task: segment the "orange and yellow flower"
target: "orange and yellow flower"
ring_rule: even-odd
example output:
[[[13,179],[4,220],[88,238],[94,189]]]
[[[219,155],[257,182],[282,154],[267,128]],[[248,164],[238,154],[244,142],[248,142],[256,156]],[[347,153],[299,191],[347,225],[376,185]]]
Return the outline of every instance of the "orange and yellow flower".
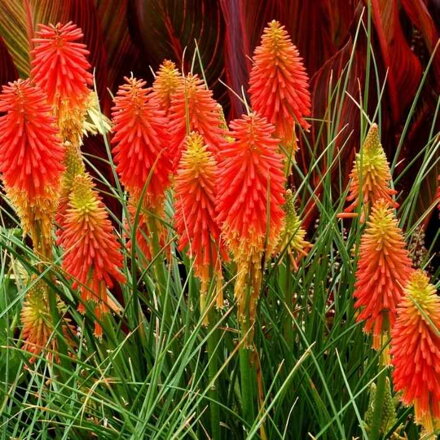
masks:
[[[303,118],[310,115],[311,107],[311,99],[309,89],[309,78],[297,49],[293,44],[285,28],[278,21],[272,20],[265,29],[261,41],[261,45],[256,48],[254,54],[254,63],[250,73],[249,92],[253,110],[265,117],[275,126],[275,135],[280,139],[282,144],[296,149],[296,143],[294,131],[295,122],[299,124],[306,129],[311,125]]]
[[[176,67],[175,63],[169,60],[164,60],[157,73],[153,86],[153,90],[155,95],[159,101],[160,107],[165,113],[167,116],[171,105],[171,100],[173,95],[177,90],[178,86],[183,82],[182,76]]]
[[[397,306],[403,295],[403,289],[412,272],[411,263],[405,244],[402,232],[398,225],[393,209],[389,207],[387,201],[381,200],[374,204],[367,226],[361,238],[360,253],[356,278],[354,295],[356,299],[355,307],[361,310],[356,320],[365,322],[364,331],[373,334],[373,348],[380,349],[384,344],[386,336],[395,323]]]
[[[440,429],[440,298],[436,293],[435,287],[430,283],[426,274],[421,269],[413,272],[405,290],[405,295],[398,308],[396,322],[392,330],[391,349],[392,365],[394,366],[393,377],[394,390],[401,392],[401,400],[407,405],[414,405],[416,422],[422,425],[427,435],[436,438],[433,434],[434,430]]]
[[[167,128],[167,122],[164,112],[160,109],[157,99],[153,99],[152,89],[145,87],[145,81],[132,78],[125,78],[126,83],[119,88],[113,109],[114,136],[112,142],[115,146],[113,151],[118,173],[123,184],[133,197],[138,199],[145,187],[145,193],[144,204],[150,208],[157,208],[162,204],[165,194],[165,190],[170,183],[171,162],[168,150],[169,138]]]
[[[76,108],[84,108],[90,92],[89,88],[93,83],[93,79],[89,70],[91,66],[87,60],[89,53],[84,44],[77,41],[83,38],[82,30],[70,22],[66,24],[48,25],[39,24],[39,30],[33,40],[35,46],[31,53],[32,59],[32,67],[31,76],[35,83],[41,87],[47,93],[49,104],[58,110],[65,107],[67,111]]]
[[[236,263],[238,272],[235,287],[235,292],[239,309],[239,317],[242,322],[248,320],[247,325],[252,325],[254,321],[262,274],[262,260],[274,252],[280,237],[285,215],[283,209],[286,180],[283,171],[283,158],[278,152],[278,140],[273,137],[274,127],[258,114],[250,114],[231,122],[231,131],[230,136],[234,139],[232,143],[225,142],[219,155],[218,174],[218,190],[217,207],[219,214],[218,219],[222,227],[223,234]],[[250,294],[245,293],[248,286],[251,290]]]
[[[3,87],[0,97],[0,112],[4,113],[0,118],[0,170],[5,188],[20,217],[24,231],[31,236],[35,250],[44,254],[48,253],[51,240],[51,231],[58,197],[60,181],[63,170],[62,160],[64,155],[63,148],[58,137],[58,131],[50,108],[47,104],[45,94],[28,80],[19,80]]]
[[[194,132],[186,137],[185,148],[177,172],[175,184],[175,222],[176,230],[179,236],[179,250],[188,249],[190,257],[194,258],[194,266],[195,274],[201,279],[201,308],[204,312],[205,297],[208,291],[209,281],[215,277],[221,283],[222,274],[221,267],[221,261],[227,259],[227,254],[220,236],[221,231],[216,219],[217,215],[216,206],[216,174],[217,164],[204,142],[200,134]],[[217,291],[217,306],[221,308],[223,301],[220,287]]]
[[[222,115],[221,108],[217,102],[212,98],[212,93],[206,86],[202,80],[196,75],[189,74],[178,86],[176,92],[172,95],[171,106],[169,110],[169,118],[171,141],[170,139],[171,154],[175,168],[178,165],[182,152],[186,135],[193,131],[197,131],[203,137],[204,141],[215,158],[218,153],[221,145],[224,141],[222,123]]]
[[[53,319],[50,314],[48,286],[44,280],[37,280],[33,276],[31,285],[26,294],[21,313],[21,319],[23,326],[22,336],[24,341],[23,349],[33,354],[30,360],[32,364],[42,352],[47,352],[47,358],[50,360],[54,358],[54,353],[57,353],[57,339],[54,330]],[[69,321],[62,316],[63,321],[61,327],[67,340],[71,341],[69,333],[71,330]],[[58,304],[60,310],[63,308]]]
[[[379,133],[377,124],[373,124],[370,128],[366,138],[359,153],[357,153],[353,168],[350,177],[349,195],[346,200],[352,203],[345,209],[343,214],[339,214],[340,218],[357,216],[354,212],[360,204],[362,208],[361,222],[368,214],[372,205],[377,201],[381,199],[385,200],[391,207],[397,208],[398,204],[393,200],[393,196],[397,192],[390,187],[391,179],[390,171],[386,156],[379,139]]]
[[[107,289],[113,286],[114,281],[124,282],[125,278],[120,270],[122,266],[122,255],[113,228],[101,199],[94,189],[94,186],[89,175],[83,174],[75,177],[72,188],[62,230],[59,236],[59,243],[64,249],[63,269],[73,280],[73,288],[79,288],[83,302],[90,300],[96,304],[95,315],[99,319],[104,312],[110,311],[111,303],[108,298]],[[96,322],[95,327],[95,335],[102,336],[102,327]],[[84,303],[78,307],[81,312],[85,311]]]

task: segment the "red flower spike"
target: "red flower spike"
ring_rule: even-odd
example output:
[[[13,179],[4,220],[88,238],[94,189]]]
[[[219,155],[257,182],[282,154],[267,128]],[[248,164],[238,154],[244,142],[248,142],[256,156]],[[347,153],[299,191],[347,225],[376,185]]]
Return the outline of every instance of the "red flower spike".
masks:
[[[365,332],[373,334],[373,348],[380,349],[383,345],[384,337],[394,325],[397,306],[403,296],[403,289],[412,272],[411,263],[405,244],[402,232],[398,226],[393,209],[389,207],[386,201],[381,200],[374,205],[366,228],[361,239],[360,252],[356,280],[354,296],[357,300],[354,307],[361,309],[357,321],[365,321]]]
[[[45,94],[37,87],[31,84],[29,80],[19,80],[3,87],[0,97],[0,113],[4,113],[0,118],[0,170],[6,191],[20,218],[24,233],[31,236],[34,249],[40,256],[49,257],[51,253],[52,241],[52,227],[58,198],[61,175],[64,169],[63,162],[64,150],[57,135],[58,131],[50,108],[47,104]]]
[[[285,217],[283,208],[286,178],[284,174],[282,157],[278,152],[278,140],[273,137],[274,127],[258,114],[251,114],[230,122],[231,131],[230,136],[234,139],[231,143],[225,142],[219,155],[220,159],[218,166],[218,188],[217,209],[219,213],[218,219],[222,227],[223,234],[237,264],[238,273],[235,288],[235,294],[238,302],[239,318],[247,326],[253,324],[261,281],[262,259],[264,255],[269,256],[273,253],[279,240]],[[246,286],[251,286],[253,290],[249,299],[245,297]]]
[[[114,281],[125,282],[125,278],[120,271],[122,264],[122,255],[111,224],[104,206],[94,187],[90,177],[83,174],[75,177],[72,188],[62,230],[59,237],[59,243],[63,248],[65,253],[63,263],[63,268],[69,276],[73,278],[73,287],[80,290],[83,302],[90,300],[96,303],[95,313],[98,318],[103,313],[109,311],[112,306],[108,298],[107,289],[112,287]],[[95,328],[95,335],[102,336],[102,330],[97,322]],[[85,309],[82,303],[78,309],[83,313]]]
[[[67,105],[69,109],[85,107],[86,102],[90,91],[89,86],[93,85],[93,78],[89,70],[91,66],[87,60],[89,53],[84,44],[78,42],[83,36],[81,29],[71,22],[64,25],[39,25],[39,31],[36,33],[37,37],[33,39],[35,46],[31,53],[32,59],[32,67],[31,76],[35,83],[41,87],[47,93],[49,103],[58,110],[62,103]]]
[[[402,392],[401,399],[405,405],[414,405],[416,422],[422,425],[428,438],[434,438],[434,431],[440,429],[440,298],[436,293],[435,287],[429,283],[429,279],[423,271],[417,269],[412,275],[405,289],[405,295],[398,308],[396,322],[392,330],[391,349],[392,365],[394,366],[393,381],[395,390]]]
[[[174,166],[177,167],[181,156],[185,138],[190,132],[195,131],[202,135],[204,142],[215,158],[219,151],[221,144],[224,142],[223,117],[220,105],[212,98],[212,91],[208,90],[203,81],[199,79],[197,75],[189,74],[179,86],[172,97],[171,106],[169,112],[169,118],[171,141],[171,155],[173,159]]]
[[[137,198],[146,185],[146,204],[150,207],[157,207],[162,203],[165,191],[170,183],[171,163],[167,149],[168,144],[167,121],[162,110],[160,110],[157,99],[152,99],[152,89],[145,87],[145,81],[132,78],[125,78],[126,83],[119,88],[112,111],[114,127],[114,136],[112,142],[115,146],[113,151],[118,173],[122,182],[129,192]]]
[[[218,184],[218,204],[219,220],[222,225],[229,246],[234,254],[242,253],[247,254],[253,250],[261,252],[268,248],[271,253],[275,246],[283,223],[285,214],[283,210],[284,200],[284,186],[286,181],[283,171],[283,157],[277,152],[278,140],[272,137],[274,129],[265,119],[257,114],[251,114],[232,121],[230,125],[231,129],[230,136],[235,140],[231,143],[225,142],[220,153]],[[268,243],[265,248],[266,234]],[[266,224],[269,217],[270,223]]]
[[[285,28],[278,21],[272,20],[265,29],[261,41],[261,45],[256,48],[254,54],[254,64],[250,73],[249,92],[252,108],[275,126],[275,135],[280,138],[283,145],[291,145],[295,143],[294,124],[297,122],[307,130],[310,126],[303,116],[309,116],[311,111],[311,99],[309,89],[309,79],[297,49],[293,44]]]
[[[63,169],[62,165],[64,154],[63,148],[57,135],[58,131],[50,108],[47,104],[45,94],[38,88],[31,84],[29,80],[20,80],[3,87],[0,97],[0,113],[4,113],[0,118],[0,167],[5,187],[25,192],[29,199],[45,195],[48,187],[57,188]]]
[[[221,260],[227,260],[227,254],[220,236],[220,228],[216,220],[216,170],[217,166],[214,158],[204,143],[200,134],[194,132],[187,136],[185,143],[185,149],[178,168],[175,184],[175,224],[179,239],[179,249],[182,250],[188,247],[190,256],[194,259],[195,274],[201,279],[201,294],[203,299],[207,292],[209,281],[215,276],[221,279]],[[219,295],[217,305],[222,306],[222,299]]]

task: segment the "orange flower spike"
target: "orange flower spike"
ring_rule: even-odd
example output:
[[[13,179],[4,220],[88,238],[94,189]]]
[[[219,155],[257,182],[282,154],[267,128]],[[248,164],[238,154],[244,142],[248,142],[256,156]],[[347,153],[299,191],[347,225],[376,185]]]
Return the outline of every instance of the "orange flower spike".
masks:
[[[199,79],[197,75],[188,74],[180,84],[172,97],[171,106],[169,112],[169,118],[171,141],[170,140],[172,158],[175,168],[178,165],[182,152],[186,135],[193,131],[197,131],[202,135],[204,142],[215,158],[219,151],[221,145],[224,141],[224,133],[221,108],[212,96],[212,91],[208,90],[203,81]]]
[[[112,142],[115,146],[113,151],[118,173],[123,184],[132,195],[138,197],[146,184],[146,191],[148,206],[153,207],[159,206],[163,202],[165,190],[170,184],[171,163],[167,149],[168,143],[167,121],[162,110],[160,110],[157,99],[152,99],[152,89],[145,87],[145,81],[132,78],[125,78],[126,83],[119,88],[112,111],[114,127],[114,136]]]
[[[179,236],[179,249],[182,250],[188,247],[190,256],[194,258],[195,273],[201,279],[201,295],[203,300],[208,290],[209,281],[214,275],[221,279],[221,260],[227,260],[227,254],[220,236],[220,228],[216,220],[216,163],[211,153],[204,144],[200,134],[194,132],[187,136],[185,144],[186,147],[178,168],[175,185],[175,223],[177,232]],[[218,306],[222,306],[222,298],[218,296]]]
[[[346,200],[352,203],[338,217],[343,218],[356,216],[354,212],[361,202],[362,196],[363,209],[361,221],[364,221],[365,216],[369,211],[373,203],[381,199],[385,200],[391,207],[397,208],[398,204],[392,198],[397,192],[390,188],[391,176],[389,167],[385,153],[380,142],[378,128],[377,124],[373,124],[370,128],[366,138],[359,153],[357,153],[352,172],[350,175],[350,193]]]
[[[48,187],[57,187],[63,168],[61,164],[63,157],[63,149],[57,136],[58,132],[50,108],[46,103],[44,93],[38,88],[31,84],[29,80],[19,80],[3,87],[0,97],[0,112],[4,113],[0,118],[0,169],[6,187],[25,192],[29,198],[38,197],[44,195]]]
[[[71,22],[63,25],[59,23],[55,25],[39,25],[39,30],[33,40],[35,46],[31,53],[32,59],[32,67],[31,76],[35,83],[47,92],[49,103],[54,107],[59,109],[62,103],[67,104],[68,108],[84,108],[90,92],[89,88],[93,83],[93,78],[89,70],[91,66],[87,60],[89,53],[84,44],[77,41],[83,38],[82,30]]]
[[[244,327],[253,326],[261,282],[262,259],[264,255],[269,256],[275,251],[284,222],[285,214],[283,210],[285,178],[282,157],[278,152],[278,140],[273,137],[274,127],[258,114],[250,114],[231,122],[231,131],[230,136],[235,140],[231,143],[225,142],[222,147],[218,169],[218,187],[217,208],[219,213],[218,220],[222,226],[223,234],[237,264],[237,277],[235,285],[235,294],[238,304],[238,316]],[[249,298],[246,293],[249,287],[251,291]],[[251,332],[248,336],[248,343],[252,338]]]
[[[15,207],[22,222],[24,232],[30,234],[36,251],[46,254],[50,249],[52,224],[58,198],[59,184],[63,170],[62,162],[64,154],[63,148],[58,137],[58,132],[50,108],[47,104],[45,94],[28,80],[19,80],[3,87],[0,97],[0,133],[0,170],[6,191]]]
[[[386,201],[381,200],[374,205],[366,228],[361,239],[359,261],[357,270],[354,296],[357,300],[354,306],[361,310],[356,320],[365,322],[364,331],[373,334],[373,348],[380,349],[383,345],[385,335],[389,333],[395,322],[397,306],[403,295],[403,289],[412,272],[411,263],[405,244],[402,232],[398,225],[393,209],[389,207]]]
[[[100,198],[94,189],[94,185],[88,175],[77,175],[74,180],[67,210],[64,220],[64,228],[59,235],[59,243],[63,248],[65,253],[63,263],[63,268],[69,276],[73,277],[73,288],[79,288],[83,301],[91,300],[96,303],[95,311],[97,316],[109,311],[110,304],[107,294],[107,289],[112,287],[114,281],[125,282],[125,278],[120,271],[122,264],[122,255],[111,224],[104,206]],[[97,322],[95,328],[95,335],[102,336],[102,330]],[[85,309],[82,303],[78,309],[83,313]]]
[[[218,203],[219,221],[223,226],[224,234],[233,253],[238,254],[242,248],[247,254],[252,249],[258,252],[262,252],[266,249],[264,244],[268,233],[266,250],[272,253],[277,243],[285,215],[283,210],[285,177],[283,173],[283,158],[277,151],[278,140],[272,137],[274,129],[265,119],[257,114],[251,114],[232,121],[230,125],[231,129],[230,136],[235,140],[231,143],[225,142],[220,153],[218,185]],[[270,220],[269,226],[267,222],[268,216]]]
[[[157,73],[153,86],[154,95],[159,99],[161,109],[167,114],[171,105],[171,100],[172,96],[176,91],[178,87],[183,81],[182,75],[176,67],[175,63],[169,60],[164,60]]]
[[[416,422],[422,425],[429,438],[436,438],[433,431],[440,429],[440,298],[436,293],[435,287],[429,283],[429,279],[421,269],[413,272],[405,290],[405,295],[397,310],[397,319],[392,331],[391,348],[390,352],[394,368],[393,375],[394,390],[402,392],[401,399],[405,405],[414,405]]]
[[[285,28],[278,21],[272,20],[264,30],[260,45],[254,50],[254,63],[250,73],[249,92],[252,108],[276,127],[275,134],[280,139],[283,145],[295,145],[294,125],[297,121],[305,130],[311,126],[303,117],[311,114],[311,98],[309,90],[309,79],[301,58],[297,49],[293,44]]]

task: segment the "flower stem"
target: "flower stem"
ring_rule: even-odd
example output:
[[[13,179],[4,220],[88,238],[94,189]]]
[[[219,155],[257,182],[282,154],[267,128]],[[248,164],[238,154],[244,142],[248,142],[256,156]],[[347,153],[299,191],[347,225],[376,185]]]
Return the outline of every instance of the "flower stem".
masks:
[[[369,440],[378,440],[380,437],[380,431],[382,419],[382,416],[386,386],[387,369],[383,368],[384,364],[382,360],[382,355],[381,353],[379,365],[379,369],[383,369],[379,375],[377,383],[374,405],[374,409]]]
[[[242,346],[239,351],[240,372],[241,378],[241,397],[244,420],[251,426],[255,418],[254,386],[254,372],[250,360],[250,349],[245,346]]]
[[[215,379],[218,371],[218,355],[216,351],[219,337],[217,328],[215,329],[214,321],[216,313],[214,309],[212,309],[209,314],[209,323],[208,330],[210,334],[207,341],[207,347],[209,368],[208,372],[209,376],[210,390],[209,389],[210,405],[211,435],[213,440],[221,440],[220,414],[220,409],[218,403],[220,401],[219,394],[219,387],[218,380]]]

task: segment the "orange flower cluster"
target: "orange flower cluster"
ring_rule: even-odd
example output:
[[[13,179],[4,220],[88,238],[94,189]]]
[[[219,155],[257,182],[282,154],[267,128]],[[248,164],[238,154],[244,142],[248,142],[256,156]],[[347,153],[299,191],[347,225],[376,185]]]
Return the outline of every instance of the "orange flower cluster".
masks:
[[[73,287],[80,289],[83,302],[90,300],[96,303],[95,314],[99,320],[103,312],[109,312],[111,303],[108,298],[107,289],[113,287],[113,281],[125,282],[125,278],[120,271],[122,264],[122,255],[111,224],[103,204],[95,190],[90,177],[86,175],[77,175],[74,180],[65,219],[64,228],[59,235],[59,243],[64,250],[63,267],[68,275],[73,278]],[[95,327],[95,335],[102,336],[102,327],[96,322]],[[82,303],[79,307],[80,312],[86,311]]]
[[[402,232],[398,227],[397,220],[393,211],[389,206],[387,201],[381,200],[374,205],[365,231],[361,239],[360,252],[354,295],[357,300],[354,306],[361,309],[357,321],[365,321],[364,331],[373,334],[373,348],[380,349],[385,343],[384,336],[388,334],[395,322],[397,306],[403,295],[403,289],[412,272],[411,263],[405,244]]]
[[[137,244],[147,260],[151,259],[152,249],[152,228],[160,237],[160,244],[165,246],[165,232],[161,223],[154,216],[158,217],[162,215],[166,188],[170,185],[170,176],[172,169],[172,165],[168,149],[169,145],[168,120],[165,116],[165,112],[160,108],[160,102],[151,88],[145,88],[145,81],[132,78],[125,78],[126,83],[119,88],[112,111],[112,115],[114,124],[113,151],[118,173],[122,182],[130,194],[130,213],[133,220],[140,204],[136,237]]]
[[[272,20],[265,29],[261,41],[261,45],[256,48],[254,54],[254,64],[250,73],[249,92],[253,109],[275,126],[275,134],[281,141],[282,145],[289,146],[296,150],[296,142],[294,127],[296,122],[307,130],[310,125],[303,117],[310,115],[311,101],[308,83],[309,79],[297,49],[293,44],[285,28],[278,21]]]
[[[83,38],[82,30],[70,22],[64,25],[39,25],[39,30],[33,40],[35,47],[32,51],[32,70],[31,75],[36,84],[46,91],[49,103],[56,110],[62,109],[67,105],[68,109],[84,107],[89,94],[89,88],[93,83],[93,78],[89,71],[91,66],[87,60],[89,53],[84,44],[77,41]]]
[[[57,135],[56,124],[46,100],[45,94],[28,80],[19,80],[3,87],[0,97],[0,112],[5,112],[0,118],[0,170],[7,193],[18,212],[25,232],[31,236],[36,251],[47,256],[50,251],[51,244],[52,226],[58,198],[60,177],[63,170],[62,161],[64,152]]]
[[[392,198],[397,192],[390,188],[391,176],[385,153],[380,142],[379,135],[378,126],[374,123],[370,128],[366,138],[359,153],[357,154],[351,174],[350,191],[347,201],[353,202],[345,209],[344,214],[339,214],[340,218],[358,216],[354,212],[359,205],[363,205],[361,220],[363,222],[371,207],[375,202],[381,199],[385,200],[391,207],[397,208],[398,204]]]
[[[408,405],[414,404],[416,421],[423,426],[428,436],[434,437],[434,431],[440,429],[440,298],[436,293],[435,287],[429,283],[429,279],[422,270],[414,271],[405,290],[405,295],[397,310],[397,320],[392,332],[391,349],[392,363],[394,367],[393,376],[394,388],[402,393],[401,398],[404,403]]]
[[[175,185],[175,220],[176,230],[179,235],[179,249],[182,250],[188,247],[190,256],[194,258],[194,271],[201,281],[201,310],[205,310],[204,304],[209,282],[214,276],[221,283],[222,274],[221,265],[221,260],[227,260],[227,255],[220,234],[220,228],[217,222],[216,199],[217,192],[216,183],[216,174],[217,164],[204,142],[200,134],[194,132],[186,137],[184,152],[178,168]],[[222,291],[220,287],[217,292],[217,306],[221,308],[223,301],[221,294]]]
[[[170,136],[171,134],[170,147],[170,153],[173,159],[174,166],[177,167],[181,156],[186,135],[193,131],[199,132],[212,154],[216,157],[224,140],[222,125],[222,113],[221,108],[217,102],[212,98],[212,93],[196,75],[189,74],[180,83],[172,97],[169,112]]]
[[[160,108],[157,100],[152,98],[152,89],[145,87],[145,81],[132,78],[125,78],[126,83],[119,88],[112,112],[115,134],[112,141],[115,145],[113,152],[118,171],[121,181],[133,197],[138,199],[145,187],[147,206],[157,207],[161,205],[164,197],[164,192],[170,183],[171,163],[167,149],[169,140],[167,129],[167,123],[164,112]]]
[[[282,157],[278,152],[278,141],[273,137],[274,127],[258,114],[250,114],[231,122],[231,136],[234,140],[230,143],[225,142],[219,155],[218,190],[217,207],[219,214],[218,218],[222,226],[223,233],[229,248],[233,254],[238,270],[235,291],[239,309],[240,321],[249,320],[245,325],[252,325],[255,315],[261,280],[262,258],[270,256],[274,251],[278,242],[283,225],[285,214],[283,210],[285,180]],[[251,287],[250,296],[246,294],[246,286]]]

